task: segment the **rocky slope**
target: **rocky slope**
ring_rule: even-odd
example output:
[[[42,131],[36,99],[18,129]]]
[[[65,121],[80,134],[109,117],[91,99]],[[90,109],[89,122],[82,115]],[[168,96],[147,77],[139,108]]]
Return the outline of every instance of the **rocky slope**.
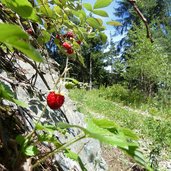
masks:
[[[53,125],[60,121],[82,126],[86,127],[84,120],[84,116],[80,113],[76,111],[76,108],[71,100],[68,98],[67,91],[62,84],[62,91],[65,96],[65,104],[58,110],[52,110],[48,107],[43,111],[43,109],[46,104],[46,97],[49,89],[53,89],[55,80],[57,79],[59,74],[58,69],[59,66],[51,59],[46,62],[40,64],[36,64],[30,60],[17,56],[14,58],[6,58],[1,53],[0,72],[0,80],[2,84],[9,88],[15,94],[15,98],[20,100],[28,104],[28,108],[20,107],[13,103],[6,100],[1,100],[0,113],[0,170],[10,170],[8,171],[22,170],[26,171],[31,170],[31,167],[33,160],[20,154],[19,147],[15,139],[18,134],[25,135],[34,129],[35,122],[43,112],[43,115],[40,120],[43,125],[45,123]],[[88,171],[103,171],[107,170],[107,166],[101,155],[101,148],[99,142],[93,139],[84,139],[72,145],[71,150],[78,153],[84,165]],[[76,170],[80,171],[82,170],[79,164],[71,159],[67,158],[62,152],[55,155],[38,168],[38,170],[59,170],[63,171]],[[79,134],[79,130],[73,129],[68,129],[66,136],[61,136],[58,131],[55,131],[55,137],[61,142],[65,142],[69,139],[74,137]],[[50,144],[45,143],[40,145],[42,150],[47,151],[51,149]]]

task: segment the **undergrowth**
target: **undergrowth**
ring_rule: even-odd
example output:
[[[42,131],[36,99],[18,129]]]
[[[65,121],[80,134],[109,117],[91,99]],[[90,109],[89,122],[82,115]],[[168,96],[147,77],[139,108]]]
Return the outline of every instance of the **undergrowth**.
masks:
[[[163,113],[161,117],[160,114],[160,110],[156,111],[153,117],[153,113],[144,111],[143,112],[141,106],[138,108],[142,110],[140,110],[134,109],[129,106],[124,106],[124,102],[123,104],[120,100],[120,103],[116,102],[113,101],[103,97],[101,93],[101,90],[95,90],[89,91],[78,89],[72,89],[69,94],[72,99],[77,103],[78,110],[88,116],[99,117],[106,117],[111,119],[122,126],[133,130],[138,133],[139,138],[144,140],[145,141],[148,139],[151,143],[149,151],[153,151],[153,149],[158,149],[160,154],[162,149],[163,150],[168,152],[166,159],[167,157],[168,159],[170,154],[169,150],[171,146],[171,121],[168,116],[168,113]]]

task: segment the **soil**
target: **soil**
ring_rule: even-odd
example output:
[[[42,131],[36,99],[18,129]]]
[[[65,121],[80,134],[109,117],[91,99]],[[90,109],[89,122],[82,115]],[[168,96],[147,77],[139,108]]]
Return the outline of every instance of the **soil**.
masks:
[[[137,163],[135,163],[128,157],[130,156],[128,156],[118,149],[113,147],[106,146],[102,146],[102,155],[108,166],[108,171],[145,171],[144,169],[137,165]]]

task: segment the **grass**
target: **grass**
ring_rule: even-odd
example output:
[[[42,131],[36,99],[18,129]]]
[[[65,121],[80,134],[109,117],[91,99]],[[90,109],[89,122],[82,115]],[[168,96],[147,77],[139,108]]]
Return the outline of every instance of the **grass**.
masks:
[[[140,110],[134,109],[128,106],[124,106],[120,103],[118,103],[105,99],[99,95],[99,91],[98,90],[86,91],[87,90],[73,89],[75,90],[71,90],[69,94],[72,100],[76,101],[78,109],[81,113],[83,113],[88,117],[106,117],[112,120],[122,126],[130,129],[136,132],[142,141],[142,142],[148,140],[150,141],[150,145],[147,147],[150,152],[154,149],[158,149],[161,154],[161,151],[167,151],[166,158],[170,158],[169,157],[171,153],[169,152],[171,145],[171,120],[167,118],[169,117],[167,113],[165,118],[163,113],[161,118],[159,114],[161,112],[155,110],[155,114],[153,116],[152,110],[152,108],[150,113],[147,113]]]

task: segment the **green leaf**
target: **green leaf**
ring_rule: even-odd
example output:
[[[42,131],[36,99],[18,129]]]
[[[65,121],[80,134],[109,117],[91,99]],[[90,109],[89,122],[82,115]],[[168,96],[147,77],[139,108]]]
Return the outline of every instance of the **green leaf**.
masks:
[[[109,21],[105,23],[112,26],[119,26],[123,25],[119,22],[115,21]]]
[[[79,13],[79,17],[80,15],[84,18],[82,19],[86,19],[86,14],[84,10],[80,10]]]
[[[28,19],[30,19],[34,21],[39,21],[39,19],[37,15],[36,14],[36,10],[33,8],[31,3],[27,0],[2,0],[2,3],[6,5],[6,6],[14,11],[22,17]]]
[[[15,38],[22,39],[22,38],[24,39],[28,39],[28,35],[24,32],[22,31],[20,27],[16,25],[8,24],[0,23],[0,31],[1,29],[0,34],[0,41],[3,42],[11,38]]]
[[[65,150],[64,155],[65,153],[65,156],[73,160],[78,162],[82,170],[83,171],[87,171],[87,170],[84,165],[81,159],[78,155],[79,154],[77,154],[74,152],[70,150]]]
[[[65,88],[69,90],[69,89],[73,89],[75,85],[76,84],[74,84],[71,82],[66,82],[65,84]]]
[[[18,105],[22,107],[26,108],[29,106],[27,104],[21,101],[14,98],[14,94],[11,90],[9,86],[2,82],[0,82],[0,98],[2,98],[10,101],[13,102]]]
[[[60,17],[64,14],[63,13],[62,9],[58,6],[54,6],[54,11],[57,16]]]
[[[46,5],[45,3],[42,7],[42,4],[39,9],[41,13],[45,14],[43,15],[50,17],[51,18],[55,17],[52,15],[54,14],[54,10],[53,10],[50,8],[48,2]],[[56,14],[57,14],[57,13],[56,12]]]
[[[60,127],[60,128],[64,128],[75,127],[80,129],[89,137],[97,139],[101,142],[115,146],[125,149],[128,149],[130,145],[131,146],[137,147],[137,143],[135,143],[127,142],[126,137],[125,137],[122,135],[117,135],[111,132],[96,125],[93,121],[89,119],[87,123],[87,127],[86,129],[82,127],[75,125],[70,125],[66,123],[61,123],[61,122],[56,125]]]
[[[101,26],[99,29],[99,31],[103,31],[107,29],[106,28],[105,26]]]
[[[85,67],[84,59],[82,55],[79,53],[78,52],[77,57],[78,59],[81,64]]]
[[[17,143],[21,145],[23,145],[25,141],[25,137],[21,135],[18,135],[16,138]]]
[[[128,154],[136,161],[147,168],[148,170],[152,170],[151,169],[148,165],[141,151],[139,151],[138,147],[138,143],[129,141],[130,140],[132,136],[134,140],[134,138],[133,134],[128,133],[127,130],[122,130],[122,128],[121,128],[112,121],[104,119],[92,119],[94,120],[88,119],[87,126],[87,128],[86,129],[77,125],[72,125],[65,123],[61,123],[63,122],[58,123],[57,126],[63,129],[73,127],[81,129],[86,135],[88,137],[94,138],[100,141],[101,142],[115,146],[116,146],[127,153]],[[77,156],[73,155],[73,158],[77,159]],[[129,136],[129,138],[127,141],[127,136]],[[126,136],[124,135],[125,133],[126,135]]]
[[[108,13],[106,11],[102,10],[93,10],[92,12],[97,15],[104,17],[108,17]]]
[[[103,25],[103,20],[100,18],[96,18],[96,19],[99,23],[102,27]]]
[[[0,23],[0,31],[1,29],[0,36],[0,42],[2,42],[15,48],[19,50],[29,57],[30,58],[34,60],[34,61],[41,62],[43,61],[43,59],[38,51],[35,50],[29,43],[24,41],[24,40],[28,40],[28,35],[24,32],[21,29],[21,28],[15,25],[10,24],[6,24]]]
[[[126,137],[122,136],[124,135],[115,134],[106,129],[104,129],[95,124],[92,120],[88,120],[87,125],[87,130],[88,132],[90,137],[98,139],[99,141],[104,143],[119,147],[126,149],[128,149],[129,146],[133,146],[137,147],[137,144],[135,143],[131,143],[127,142]]]
[[[25,151],[23,151],[25,155],[29,156],[33,156],[37,154],[38,154],[39,151],[38,150],[36,146],[30,145],[31,146],[27,146],[24,150]]]
[[[8,45],[12,46],[17,49],[24,53],[26,55],[33,60],[38,62],[42,62],[43,60],[43,59],[38,51],[36,50],[29,44],[28,43],[18,39],[8,39],[10,40],[6,40],[5,43]]]
[[[100,31],[100,36],[101,38],[103,43],[106,43],[107,42],[107,38],[106,34],[105,34],[101,32]]]
[[[90,3],[83,3],[83,5],[87,10],[92,12],[93,11],[92,7]]]
[[[114,0],[96,0],[96,1],[94,5],[94,9],[96,9],[105,7],[109,6],[112,2]]]
[[[54,125],[44,124],[43,126],[41,123],[37,123],[36,126],[37,131],[38,130],[42,130],[52,133],[57,130],[57,127]]]
[[[56,148],[58,148],[62,146],[62,145],[53,134],[45,133],[41,134],[38,134],[38,140],[41,142],[49,142],[54,144]]]
[[[126,128],[120,128],[121,130],[124,134],[126,136],[134,140],[138,140],[138,138],[136,134],[130,130]]]
[[[93,38],[97,35],[96,34],[95,32],[90,32],[92,33],[88,34],[88,38]]]
[[[66,80],[71,81],[74,85],[78,85],[79,83],[79,81],[73,78],[71,78],[67,77]]]
[[[97,28],[98,29],[101,25],[97,19],[90,17],[88,18],[86,19],[88,20],[86,20],[88,24],[94,28]]]
[[[12,92],[9,86],[2,82],[0,82],[0,98],[1,98],[11,101],[13,100],[14,93]]]
[[[110,120],[106,119],[99,119],[93,118],[93,122],[98,126],[102,128],[108,129],[109,128],[118,128],[119,126],[117,124]]]
[[[19,106],[23,107],[24,108],[28,108],[28,104],[27,104],[24,102],[13,98],[13,102]]]
[[[103,119],[93,119],[93,122],[97,125],[102,128],[107,129],[111,132],[120,133],[124,134],[126,137],[134,140],[138,140],[138,137],[134,134],[136,133],[133,133],[130,129],[124,128],[121,127],[112,121],[111,120]]]
[[[142,152],[138,149],[134,147],[129,147],[129,149],[124,149],[120,148],[127,153],[129,155],[138,163],[145,167],[147,167],[145,168],[149,171],[153,171],[153,170],[148,164],[148,163],[145,158]]]

